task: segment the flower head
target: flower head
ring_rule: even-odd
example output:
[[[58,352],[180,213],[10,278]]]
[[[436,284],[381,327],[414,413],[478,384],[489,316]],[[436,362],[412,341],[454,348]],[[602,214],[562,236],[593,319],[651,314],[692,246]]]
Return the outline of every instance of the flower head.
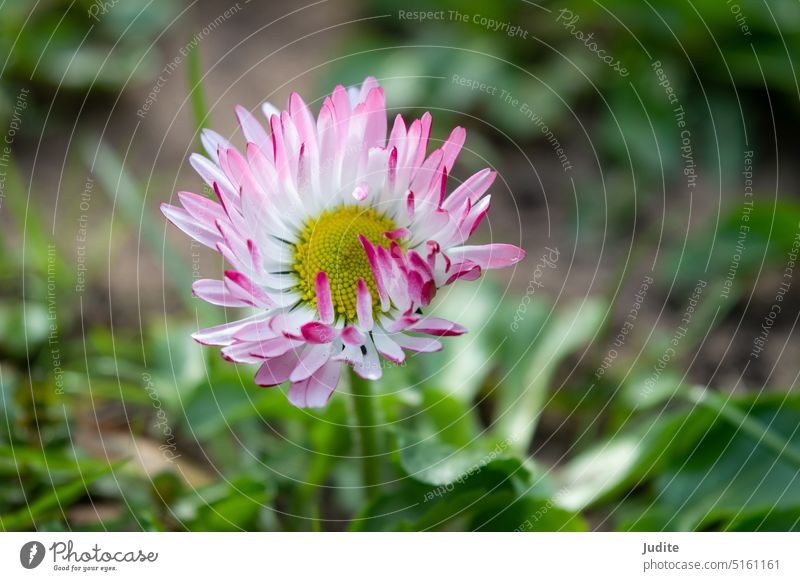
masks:
[[[300,407],[324,407],[337,385],[342,365],[350,365],[362,378],[377,379],[381,374],[380,358],[403,363],[406,351],[429,352],[443,348],[437,337],[466,333],[459,324],[424,314],[438,289],[459,279],[474,280],[485,270],[513,265],[524,257],[523,250],[508,244],[464,245],[489,209],[489,196],[483,196],[496,176],[489,168],[479,171],[446,196],[447,178],[465,140],[465,130],[457,126],[440,148],[427,152],[432,118],[428,112],[408,126],[398,114],[388,137],[384,92],[374,78],[367,78],[359,90],[337,86],[323,103],[316,120],[300,96],[292,93],[285,111],[263,104],[268,130],[240,105],[235,109],[247,143],[244,156],[218,133],[206,129],[201,137],[210,159],[194,153],[190,163],[216,194],[217,202],[190,192],[177,193],[183,208],[163,204],[164,216],[195,240],[220,252],[230,265],[222,280],[196,280],[193,294],[214,305],[255,309],[255,313],[243,319],[199,331],[192,336],[203,344],[221,346],[222,355],[231,361],[260,364],[254,383],[268,387],[290,381],[289,402]]]

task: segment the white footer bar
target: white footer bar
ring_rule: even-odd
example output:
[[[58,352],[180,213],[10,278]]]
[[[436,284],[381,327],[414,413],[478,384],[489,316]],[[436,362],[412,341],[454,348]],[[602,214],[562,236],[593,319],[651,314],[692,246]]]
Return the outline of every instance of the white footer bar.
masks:
[[[470,579],[577,579],[579,575],[592,579],[800,579],[800,534],[794,533],[416,533],[0,533],[0,579],[48,579],[52,578],[125,580],[162,579],[200,573],[205,580],[220,575],[254,575],[267,579],[308,579],[318,576],[326,581],[452,579],[465,574]]]

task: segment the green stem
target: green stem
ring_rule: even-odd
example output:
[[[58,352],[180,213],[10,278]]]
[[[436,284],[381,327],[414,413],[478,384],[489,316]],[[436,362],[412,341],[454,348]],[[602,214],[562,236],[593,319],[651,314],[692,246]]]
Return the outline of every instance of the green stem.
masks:
[[[743,412],[714,391],[700,386],[692,386],[683,391],[683,395],[691,402],[697,405],[702,405],[716,412],[725,419],[761,444],[775,452],[778,456],[786,459],[796,466],[800,468],[800,453],[786,440],[776,432],[771,430],[760,421],[751,415]]]
[[[350,382],[356,421],[355,429],[357,430],[361,456],[363,481],[367,498],[371,500],[377,495],[381,481],[380,456],[381,452],[380,435],[376,405],[376,398],[372,395],[371,381],[360,378],[356,373],[351,371]]]
[[[197,46],[189,52],[187,70],[190,93],[190,102],[196,131],[196,135],[198,146],[202,148],[202,143],[200,139],[200,134],[208,119],[209,115],[203,85],[203,75],[199,48]]]

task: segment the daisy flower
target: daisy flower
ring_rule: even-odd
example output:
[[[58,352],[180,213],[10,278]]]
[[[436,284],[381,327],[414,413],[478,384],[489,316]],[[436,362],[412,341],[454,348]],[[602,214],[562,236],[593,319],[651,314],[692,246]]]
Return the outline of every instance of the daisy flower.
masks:
[[[371,76],[358,88],[336,87],[324,101],[316,119],[298,93],[292,94],[284,112],[267,103],[262,106],[266,128],[244,107],[235,108],[247,144],[243,154],[220,134],[204,129],[201,139],[209,157],[193,154],[190,163],[216,194],[217,201],[189,192],[177,193],[182,206],[161,205],[165,217],[189,236],[220,253],[230,266],[222,280],[200,279],[193,284],[194,295],[214,305],[245,308],[256,311],[245,318],[199,331],[192,336],[202,344],[219,346],[226,360],[260,365],[253,381],[260,386],[274,386],[289,381],[288,400],[297,407],[324,407],[335,389],[343,366],[350,366],[363,379],[378,379],[382,374],[381,357],[402,364],[408,352],[432,352],[443,348],[437,337],[463,334],[466,330],[456,323],[424,314],[439,288],[458,280],[476,280],[484,270],[510,266],[524,258],[523,250],[508,244],[466,245],[468,239],[489,210],[490,196],[484,195],[496,176],[489,168],[479,171],[447,194],[447,179],[465,140],[465,130],[457,126],[442,145],[428,154],[432,118],[428,112],[408,125],[398,114],[388,135],[384,90]]]

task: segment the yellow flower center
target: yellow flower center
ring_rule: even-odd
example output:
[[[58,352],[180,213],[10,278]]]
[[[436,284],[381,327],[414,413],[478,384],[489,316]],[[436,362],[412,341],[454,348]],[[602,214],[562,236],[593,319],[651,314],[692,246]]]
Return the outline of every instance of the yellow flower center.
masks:
[[[362,235],[375,246],[383,246],[388,249],[390,242],[383,234],[396,228],[392,220],[371,208],[366,209],[356,206],[342,206],[336,209],[324,212],[318,217],[307,222],[294,247],[294,259],[293,270],[298,280],[298,288],[304,300],[316,308],[317,302],[315,283],[317,273],[324,271],[329,281],[334,308],[337,314],[351,321],[356,319],[357,281],[362,277],[372,296],[373,312],[378,313],[380,302],[371,267],[358,235]]]

